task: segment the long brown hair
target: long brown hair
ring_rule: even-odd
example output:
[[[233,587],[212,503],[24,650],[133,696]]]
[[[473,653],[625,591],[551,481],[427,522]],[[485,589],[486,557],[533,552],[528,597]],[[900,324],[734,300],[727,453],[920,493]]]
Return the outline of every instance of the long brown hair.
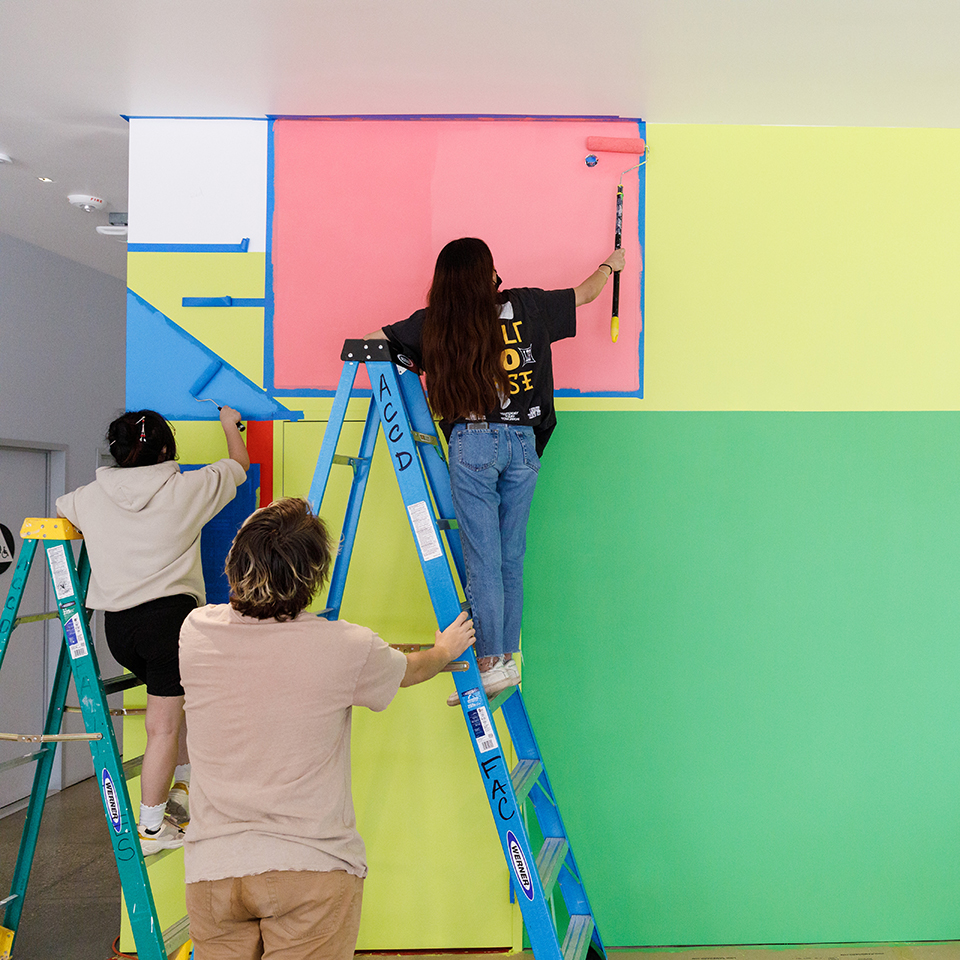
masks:
[[[499,296],[493,280],[494,266],[492,254],[484,241],[476,238],[462,238],[448,243],[438,255],[423,326],[421,345],[430,405],[441,418],[452,421],[484,416],[499,406],[499,398],[509,394],[509,378],[502,364],[503,340],[499,322]]]

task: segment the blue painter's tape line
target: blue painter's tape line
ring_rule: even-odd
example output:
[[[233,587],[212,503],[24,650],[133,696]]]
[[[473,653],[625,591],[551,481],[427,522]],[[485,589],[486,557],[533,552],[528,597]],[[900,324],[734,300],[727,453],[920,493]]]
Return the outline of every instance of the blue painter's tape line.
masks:
[[[357,114],[337,115],[282,115],[271,115],[270,120],[349,121],[376,121],[447,120],[462,121],[466,120],[543,121],[580,121],[623,122],[638,121],[640,118],[625,118],[614,115],[540,115],[518,114],[424,114],[386,115],[361,115]]]
[[[182,307],[265,307],[265,298],[237,298],[226,296],[224,297],[182,297]]]
[[[264,115],[254,117],[232,116],[195,116],[173,115],[126,115],[120,114],[121,118],[127,121],[138,119],[163,120],[169,119],[174,120],[243,120],[262,121],[266,122],[269,119]]]
[[[128,243],[127,247],[128,251],[137,252],[215,252],[224,253],[247,252],[249,247],[250,239],[245,237],[239,244],[174,244],[152,243]]]
[[[271,396],[278,397],[292,397],[296,398],[309,397],[329,398],[336,396],[336,390],[332,389],[314,388],[279,388],[271,391]],[[372,397],[372,391],[368,388],[355,388],[351,395],[354,398],[368,398]]]

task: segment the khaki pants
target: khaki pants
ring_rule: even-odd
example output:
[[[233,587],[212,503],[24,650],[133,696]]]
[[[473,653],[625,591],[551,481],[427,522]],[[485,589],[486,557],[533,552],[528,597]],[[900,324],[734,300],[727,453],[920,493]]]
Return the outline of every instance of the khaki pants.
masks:
[[[196,960],[313,960],[350,960],[354,954],[360,921],[363,880],[345,872],[283,871],[246,877],[191,883],[186,885],[186,900]]]

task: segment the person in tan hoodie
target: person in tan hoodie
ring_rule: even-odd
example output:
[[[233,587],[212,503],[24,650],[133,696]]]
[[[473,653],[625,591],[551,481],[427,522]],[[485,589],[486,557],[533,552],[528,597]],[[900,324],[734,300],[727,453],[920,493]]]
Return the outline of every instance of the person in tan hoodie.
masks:
[[[106,640],[115,659],[147,684],[146,741],[141,774],[140,840],[144,856],[183,844],[182,827],[188,822],[190,769],[183,718],[183,689],[180,683],[178,648],[180,625],[191,610],[206,602],[200,551],[200,529],[235,497],[237,487],[244,482],[250,462],[239,428],[238,411],[223,406],[220,416],[229,456],[195,471],[180,472],[173,429],[162,416],[151,410],[128,411],[111,423],[106,436],[116,465],[98,468],[95,481],[57,499],[57,510],[83,532],[91,567],[87,607],[105,611]]]

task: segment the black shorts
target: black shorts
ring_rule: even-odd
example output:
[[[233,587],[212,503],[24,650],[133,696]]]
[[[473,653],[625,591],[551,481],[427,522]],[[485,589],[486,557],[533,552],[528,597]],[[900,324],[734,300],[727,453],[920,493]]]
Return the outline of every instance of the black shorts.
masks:
[[[148,694],[163,697],[183,696],[184,691],[180,682],[179,659],[179,636],[182,623],[197,604],[196,598],[189,595],[176,595],[153,600],[123,611],[105,611],[105,630],[108,647],[116,660],[146,684]]]

